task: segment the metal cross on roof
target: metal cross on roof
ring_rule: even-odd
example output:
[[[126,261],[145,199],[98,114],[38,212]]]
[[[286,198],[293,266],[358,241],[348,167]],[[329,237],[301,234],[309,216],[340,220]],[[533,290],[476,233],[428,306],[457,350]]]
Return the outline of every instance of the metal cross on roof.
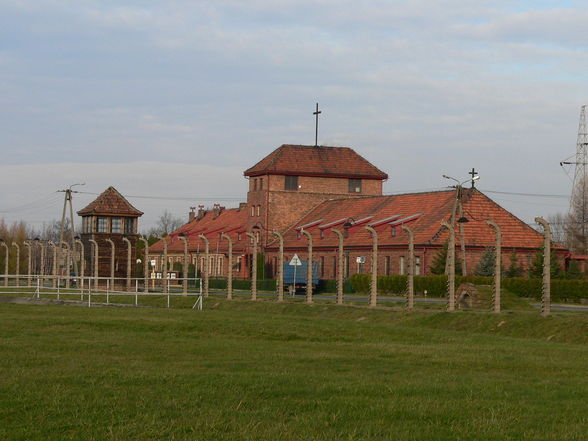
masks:
[[[316,111],[312,114],[316,116],[315,136],[315,147],[318,147],[318,117],[322,112],[323,111],[319,111],[319,105],[320,104],[316,103]]]
[[[475,171],[475,168],[472,168],[471,172],[467,173],[470,174],[472,176],[471,181],[471,188],[474,189],[475,187],[475,182],[474,178],[478,175],[478,172]]]

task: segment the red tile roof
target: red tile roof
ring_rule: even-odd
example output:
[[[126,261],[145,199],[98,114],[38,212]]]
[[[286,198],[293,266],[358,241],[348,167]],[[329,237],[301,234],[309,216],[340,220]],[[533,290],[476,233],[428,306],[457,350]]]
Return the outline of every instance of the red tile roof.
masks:
[[[223,232],[231,237],[233,241],[233,248],[234,252],[242,252],[248,244],[248,240],[245,235],[247,216],[247,210],[237,208],[233,209],[222,209],[217,217],[214,210],[207,210],[202,218],[197,218],[181,227],[165,238],[168,244],[168,253],[183,253],[184,247],[183,242],[178,238],[179,234],[183,233],[187,239],[189,251],[204,251],[204,242],[199,237],[200,234],[206,236],[209,241],[209,248],[211,253],[221,252],[226,252],[228,248],[227,240],[219,236]],[[163,243],[160,241],[151,246],[149,251],[155,253],[163,253]],[[240,242],[238,239],[238,234],[242,232]]]
[[[244,176],[255,176],[269,174],[279,175],[324,176],[382,180],[387,179],[388,175],[380,170],[349,147],[337,147],[293,145],[282,145],[252,167],[244,172]]]
[[[379,246],[397,246],[406,247],[409,239],[397,221],[408,218],[405,224],[413,230],[415,238],[415,246],[442,245],[448,238],[448,230],[441,226],[441,222],[450,220],[455,200],[455,190],[446,191],[370,197],[359,199],[331,200],[320,204],[285,233],[285,247],[306,247],[306,240],[303,236],[298,240],[296,228],[322,218],[321,226],[339,220],[344,216],[357,220],[373,216],[369,221],[348,229],[349,234],[344,242],[346,247],[371,247],[371,236],[364,226],[374,224],[379,234]],[[464,216],[470,221],[463,224],[466,247],[481,247],[494,246],[495,238],[493,230],[486,224],[486,220],[494,220],[502,229],[502,248],[541,248],[543,243],[543,236],[532,228],[477,190],[464,190]],[[336,247],[338,242],[335,234],[325,228],[323,240],[320,236],[320,228],[311,227],[306,230],[313,234],[315,247]],[[379,222],[387,218],[393,218],[388,222]],[[338,230],[344,230],[343,225],[337,225]],[[460,231],[456,226],[456,235]]]
[[[110,186],[92,202],[84,208],[78,211],[77,214],[81,216],[94,215],[120,215],[133,216],[137,217],[142,215],[143,213],[130,204],[114,187]]]

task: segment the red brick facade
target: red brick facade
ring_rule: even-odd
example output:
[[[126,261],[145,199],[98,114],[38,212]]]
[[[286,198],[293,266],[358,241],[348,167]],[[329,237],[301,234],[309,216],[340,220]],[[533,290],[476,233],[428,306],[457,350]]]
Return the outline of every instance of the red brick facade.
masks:
[[[253,243],[244,233],[249,232],[258,236],[269,274],[276,273],[277,243],[271,230],[282,232],[285,238],[285,259],[290,259],[296,252],[303,260],[307,254],[307,238],[299,233],[301,226],[313,236],[313,260],[319,264],[322,278],[335,279],[338,238],[330,229],[334,227],[345,232],[345,247],[346,277],[358,272],[367,273],[371,271],[372,237],[365,227],[369,225],[377,230],[379,238],[378,274],[405,274],[408,267],[408,237],[401,227],[405,225],[414,230],[417,273],[429,274],[432,261],[447,240],[448,232],[440,222],[455,220],[456,196],[455,190],[382,197],[382,184],[388,176],[349,148],[283,145],[244,173],[248,180],[247,204],[238,209],[204,212],[168,237],[168,251],[171,259],[180,259],[183,254],[183,244],[176,239],[181,232],[189,238],[190,259],[197,262],[203,251],[203,242],[197,237],[203,233],[210,241],[211,256],[225,262],[216,264],[216,275],[227,275],[227,241],[220,238],[220,233],[228,234],[235,242],[233,250],[236,276],[248,277]],[[517,255],[519,267],[527,269],[535,253],[541,249],[543,236],[477,190],[465,190],[460,200],[467,223],[463,224],[468,275],[472,273],[485,249],[494,245],[494,232],[485,222],[491,219],[501,227],[503,240],[503,266],[507,268],[513,251]],[[461,257],[461,232],[456,226],[456,256]],[[152,253],[162,253],[161,243],[152,247]],[[357,262],[358,256],[366,259],[363,264]],[[353,226],[344,228],[344,222],[350,222]]]

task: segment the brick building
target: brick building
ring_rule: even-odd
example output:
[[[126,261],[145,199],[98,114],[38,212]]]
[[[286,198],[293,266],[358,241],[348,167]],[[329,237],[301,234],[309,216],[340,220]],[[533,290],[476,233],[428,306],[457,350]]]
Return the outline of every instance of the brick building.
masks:
[[[277,243],[270,231],[277,230],[285,237],[285,259],[291,258],[296,253],[305,260],[308,240],[301,233],[302,228],[313,235],[313,260],[319,264],[321,278],[334,279],[336,274],[337,238],[330,228],[344,230],[345,262],[345,276],[370,271],[372,239],[365,226],[372,226],[379,234],[379,274],[402,274],[407,270],[408,254],[408,238],[401,225],[411,226],[415,234],[416,273],[427,275],[432,260],[447,241],[448,231],[440,225],[442,221],[454,222],[456,226],[456,256],[463,256],[460,245],[463,241],[467,273],[471,275],[485,249],[494,245],[494,235],[486,220],[494,220],[502,229],[504,261],[508,266],[510,256],[515,253],[521,266],[526,270],[535,253],[542,248],[543,236],[477,190],[463,190],[458,201],[455,190],[387,196],[382,195],[382,186],[388,176],[350,148],[283,145],[243,173],[248,181],[247,201],[234,210],[217,206],[212,210],[201,209],[192,215],[190,221],[168,237],[168,264],[183,259],[183,243],[177,238],[180,233],[188,237],[190,258],[199,270],[202,266],[203,243],[198,235],[205,235],[210,241],[210,275],[226,277],[227,241],[220,238],[221,232],[230,235],[234,243],[235,276],[249,277],[253,241],[244,233],[251,232],[258,238],[265,260],[267,277],[275,274],[277,259]],[[151,254],[159,254],[157,263],[161,262],[162,244],[158,243],[151,247]],[[468,220],[458,227],[456,212]]]
[[[109,240],[113,241],[115,248],[114,277],[118,279],[126,278],[127,274],[128,245],[122,238],[128,239],[131,243],[131,277],[135,277],[136,248],[138,236],[138,219],[143,213],[134,207],[113,187],[109,187],[92,202],[76,213],[82,217],[82,227],[81,240],[84,244],[85,260],[91,263],[87,273],[96,276],[93,272],[94,264],[94,256],[91,239],[98,243],[98,277],[107,278],[111,276],[111,258],[112,246]],[[118,283],[123,284],[119,279]]]

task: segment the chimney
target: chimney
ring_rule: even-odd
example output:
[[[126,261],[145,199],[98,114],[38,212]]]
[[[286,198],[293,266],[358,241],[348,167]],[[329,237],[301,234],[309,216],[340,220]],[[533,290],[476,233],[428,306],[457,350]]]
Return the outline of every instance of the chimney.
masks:
[[[247,208],[247,203],[245,202],[241,202],[239,205],[239,206],[238,210],[240,211]]]
[[[204,209],[204,205],[200,205],[198,206],[198,210],[197,219],[199,220],[203,218],[206,212]]]
[[[217,218],[223,210],[226,207],[223,207],[219,204],[214,204],[213,207],[213,219]]]
[[[195,211],[196,207],[190,207],[189,218],[189,222],[193,221],[195,218]]]

